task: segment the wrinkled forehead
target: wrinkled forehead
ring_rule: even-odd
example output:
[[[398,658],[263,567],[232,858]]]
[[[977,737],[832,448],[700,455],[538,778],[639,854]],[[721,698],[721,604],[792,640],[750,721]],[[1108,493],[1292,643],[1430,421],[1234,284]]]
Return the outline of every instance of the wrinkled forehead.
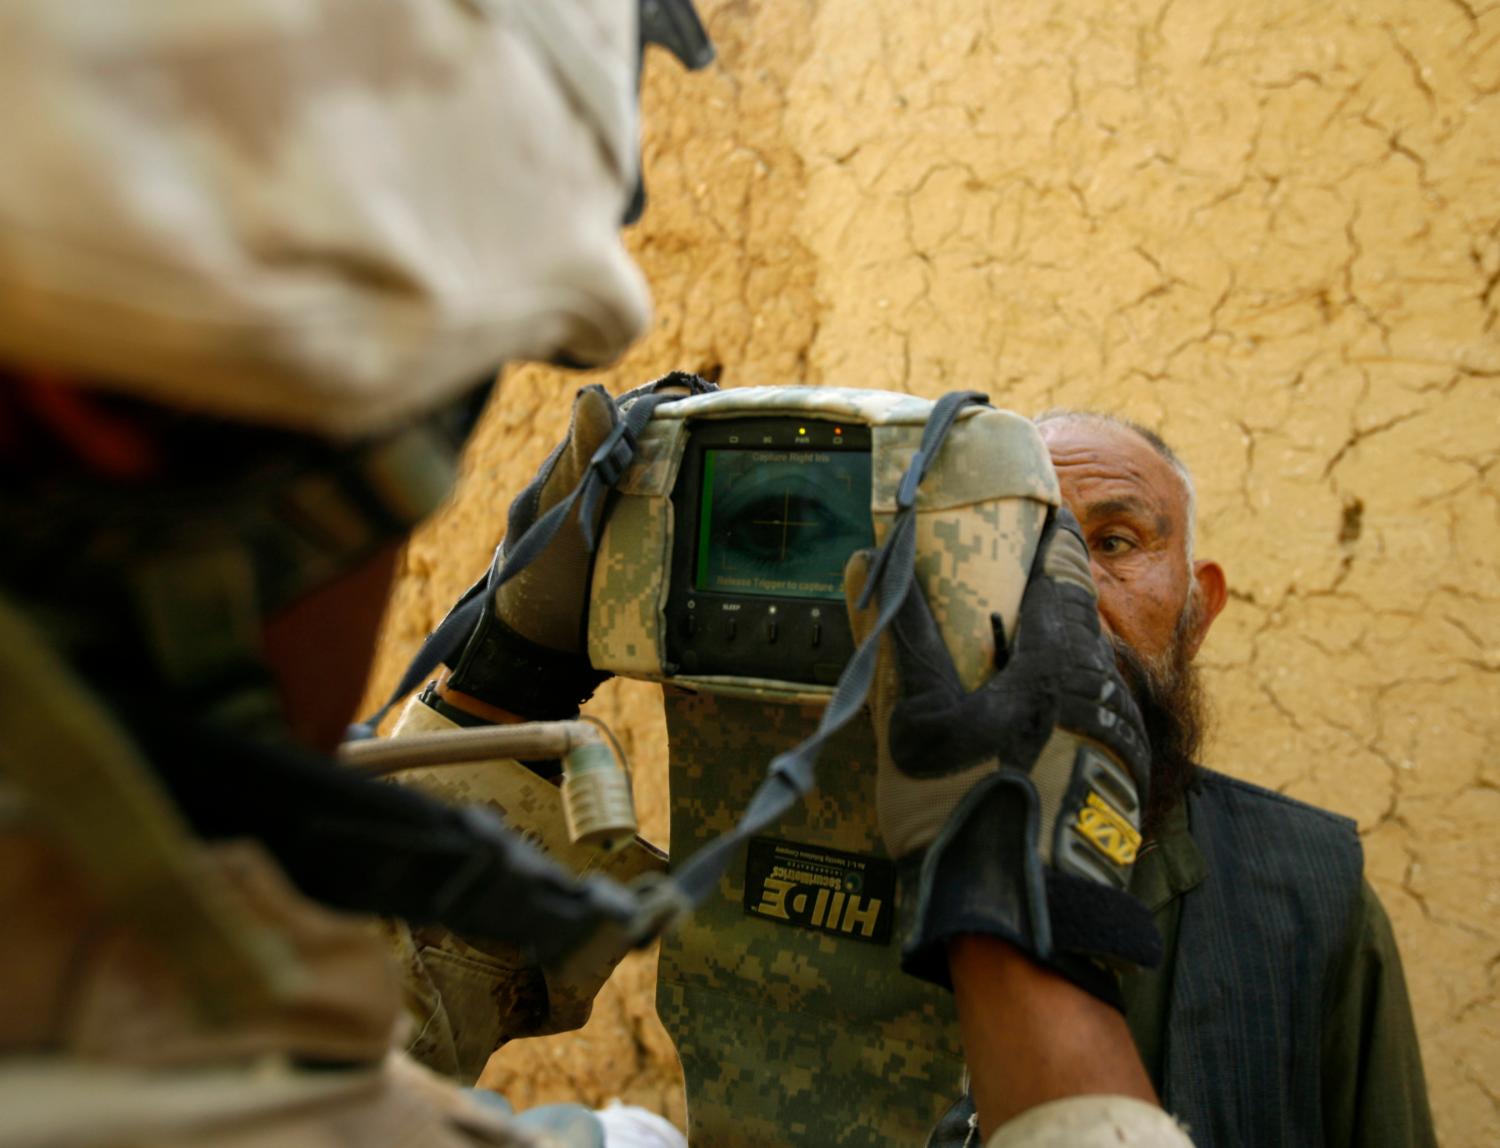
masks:
[[[1038,428],[1048,448],[1065,497],[1082,521],[1094,513],[1136,508],[1159,520],[1165,534],[1187,529],[1188,493],[1183,478],[1145,438],[1126,426],[1063,418],[1043,422]]]

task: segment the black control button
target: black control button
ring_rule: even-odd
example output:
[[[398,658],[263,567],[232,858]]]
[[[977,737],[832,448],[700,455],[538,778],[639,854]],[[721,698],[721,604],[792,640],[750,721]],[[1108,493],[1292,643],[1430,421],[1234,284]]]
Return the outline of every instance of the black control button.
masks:
[[[726,621],[725,636],[726,640],[733,641],[737,635],[737,618],[731,615]]]
[[[766,629],[766,638],[769,643],[775,643],[778,635],[778,623],[774,618],[767,621]]]
[[[821,644],[822,628],[820,622],[814,621],[811,627],[811,646],[817,647]]]
[[[697,619],[695,613],[689,613],[686,618],[685,623],[685,633],[688,638],[694,637],[697,629]]]

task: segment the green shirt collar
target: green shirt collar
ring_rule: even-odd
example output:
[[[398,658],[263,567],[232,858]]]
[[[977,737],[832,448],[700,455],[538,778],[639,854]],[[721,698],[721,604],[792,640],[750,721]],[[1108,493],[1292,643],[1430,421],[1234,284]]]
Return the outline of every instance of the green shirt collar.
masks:
[[[1207,867],[1202,854],[1190,833],[1187,803],[1185,799],[1173,806],[1166,816],[1158,833],[1143,846],[1132,874],[1131,891],[1154,914],[1173,900],[1200,884],[1207,876]]]

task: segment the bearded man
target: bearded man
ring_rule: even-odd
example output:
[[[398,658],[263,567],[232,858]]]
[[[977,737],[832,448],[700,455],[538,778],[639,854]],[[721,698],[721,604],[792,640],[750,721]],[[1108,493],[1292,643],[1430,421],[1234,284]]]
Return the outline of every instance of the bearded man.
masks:
[[[1123,978],[1126,1015],[1146,1069],[1166,1109],[1185,1122],[1196,1145],[1427,1145],[1435,1143],[1416,1036],[1399,956],[1386,914],[1362,873],[1362,852],[1352,821],[1196,765],[1207,713],[1194,659],[1228,595],[1221,566],[1194,556],[1194,486],[1186,466],[1156,433],[1130,422],[1090,412],[1052,411],[1036,420],[1055,467],[1064,501],[1077,517],[1088,548],[1101,622],[1144,717],[1152,748],[1151,787],[1143,827],[1146,840],[1133,874],[1131,891],[1149,907],[1165,943],[1160,967]]]

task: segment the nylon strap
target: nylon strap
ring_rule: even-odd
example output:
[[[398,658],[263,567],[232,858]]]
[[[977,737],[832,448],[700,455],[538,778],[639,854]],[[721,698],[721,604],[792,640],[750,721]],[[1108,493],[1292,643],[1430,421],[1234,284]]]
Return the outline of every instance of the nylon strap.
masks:
[[[817,760],[826,742],[861,711],[873,682],[880,636],[899,610],[915,579],[916,492],[960,411],[967,405],[988,403],[985,394],[953,391],[938,400],[927,422],[920,445],[898,487],[896,517],[888,537],[877,552],[859,605],[867,605],[873,593],[878,593],[880,606],[874,626],[846,665],[816,730],[797,746],[776,756],[770,764],[768,774],[748,803],[738,825],[698,851],[672,873],[672,879],[694,905],[701,904],[717,884],[738,846],[779,819],[815,786]]]
[[[481,619],[486,608],[491,608],[492,595],[483,592],[490,587],[502,558],[498,547],[490,568],[464,594],[424,642],[412,659],[387,701],[372,715],[348,728],[345,741],[374,739],[378,727],[396,703],[423,683],[424,679],[440,665],[448,662],[457,656]]]
[[[597,544],[595,519],[598,506],[606,491],[617,484],[635,457],[638,439],[658,406],[687,396],[649,393],[635,400],[592,457],[579,483],[568,495],[539,518],[504,555],[504,562],[491,589],[497,589],[527,567],[547,546],[577,505],[580,511],[579,522],[587,551],[592,554]]]

